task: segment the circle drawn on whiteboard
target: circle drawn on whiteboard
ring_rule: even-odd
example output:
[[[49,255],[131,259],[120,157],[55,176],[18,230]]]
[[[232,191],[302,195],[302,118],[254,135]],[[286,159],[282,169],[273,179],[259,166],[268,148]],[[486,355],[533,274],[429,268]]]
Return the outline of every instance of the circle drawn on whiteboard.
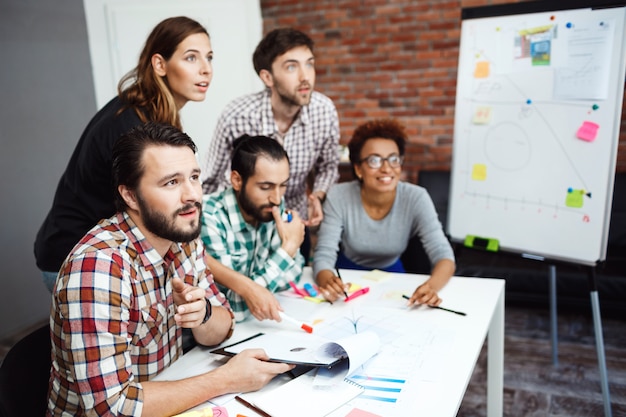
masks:
[[[488,160],[492,165],[500,169],[508,171],[514,171],[522,169],[529,163],[531,155],[530,141],[525,131],[518,125],[514,123],[507,122],[496,125],[487,132],[485,140],[485,153]]]

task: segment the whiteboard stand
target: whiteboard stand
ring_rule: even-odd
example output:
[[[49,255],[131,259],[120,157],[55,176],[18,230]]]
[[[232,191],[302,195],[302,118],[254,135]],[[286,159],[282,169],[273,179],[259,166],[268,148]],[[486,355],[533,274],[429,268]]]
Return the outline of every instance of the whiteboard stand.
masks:
[[[608,382],[608,375],[606,365],[605,351],[603,339],[603,331],[600,310],[595,271],[595,267],[591,266],[589,269],[588,279],[590,292],[593,322],[595,336],[601,387],[604,407],[605,417],[612,417],[610,394]],[[556,266],[552,263],[549,267],[550,289],[550,315],[552,354],[553,366],[558,367],[558,335],[557,312],[556,275]]]
[[[610,396],[604,346],[603,337],[603,331],[602,327],[596,279],[595,267],[590,267],[588,278],[590,289],[590,293],[594,327],[599,370],[600,374],[605,414],[605,417],[612,417]]]
[[[552,352],[553,365],[556,367],[558,366],[558,333],[557,310],[556,276],[556,267],[553,263],[549,266],[550,286],[550,318],[551,330]]]
[[[595,267],[589,267],[588,281],[590,290],[593,324],[595,336],[601,387],[603,399],[605,417],[612,417],[610,395],[603,337],[603,327],[602,327],[598,293],[596,280]],[[549,267],[550,285],[550,309],[551,331],[553,366],[558,367],[558,340],[556,283],[556,266],[552,263]]]

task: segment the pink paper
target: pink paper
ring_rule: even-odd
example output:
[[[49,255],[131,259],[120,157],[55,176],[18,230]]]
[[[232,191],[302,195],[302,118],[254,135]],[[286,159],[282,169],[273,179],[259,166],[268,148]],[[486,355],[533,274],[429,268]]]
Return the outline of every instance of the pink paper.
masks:
[[[590,142],[596,139],[598,128],[599,130],[599,125],[593,122],[588,121],[584,121],[580,127],[577,132],[577,138]]]

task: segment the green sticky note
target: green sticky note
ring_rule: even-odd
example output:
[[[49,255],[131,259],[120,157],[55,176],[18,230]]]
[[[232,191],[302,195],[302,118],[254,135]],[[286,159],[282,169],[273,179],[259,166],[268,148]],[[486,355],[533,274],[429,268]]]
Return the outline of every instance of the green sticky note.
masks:
[[[583,208],[583,199],[585,192],[581,189],[568,189],[566,196],[565,205],[568,207],[579,208]]]

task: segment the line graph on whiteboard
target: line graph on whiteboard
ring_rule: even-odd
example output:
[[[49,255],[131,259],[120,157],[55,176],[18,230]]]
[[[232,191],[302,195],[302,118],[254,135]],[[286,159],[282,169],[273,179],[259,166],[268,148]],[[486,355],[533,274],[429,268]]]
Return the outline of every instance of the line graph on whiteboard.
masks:
[[[455,136],[463,136],[464,140],[454,140],[466,149],[455,149],[456,177],[464,179],[459,187],[461,196],[486,209],[529,210],[557,217],[561,215],[574,216],[585,222],[591,221],[590,212],[585,208],[593,203],[593,177],[594,153],[603,154],[598,136],[599,125],[596,120],[601,108],[599,100],[588,100],[606,96],[605,70],[610,64],[611,25],[598,25],[598,30],[584,36],[571,34],[559,44],[559,24],[541,25],[537,21],[537,26],[503,30],[495,25],[493,33],[470,28],[468,52],[474,63],[465,67],[474,74],[459,80],[460,116]],[[597,77],[598,83],[577,100],[573,99],[569,88],[572,82],[577,87],[593,85]],[[501,52],[508,42],[511,51],[503,60]],[[576,59],[576,67],[564,69]],[[587,57],[583,60],[576,58],[581,54]],[[593,25],[587,21],[586,29]]]

